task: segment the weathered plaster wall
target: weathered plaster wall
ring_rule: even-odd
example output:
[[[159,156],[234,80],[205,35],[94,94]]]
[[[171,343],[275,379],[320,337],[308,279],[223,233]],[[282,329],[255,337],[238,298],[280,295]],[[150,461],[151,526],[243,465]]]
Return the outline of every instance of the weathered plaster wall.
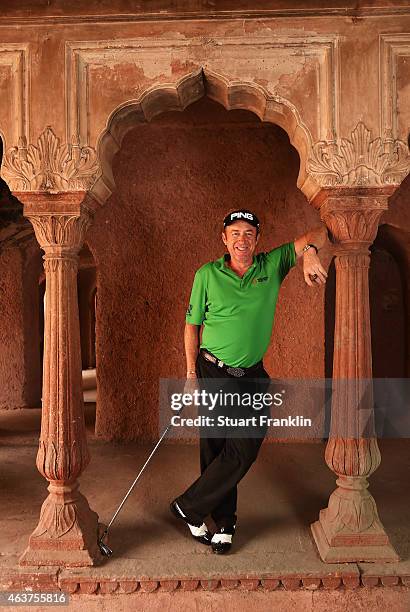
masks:
[[[299,160],[285,133],[275,126],[263,126],[250,112],[228,111],[205,98],[182,114],[164,115],[150,125],[138,127],[130,133],[115,160],[114,169],[118,191],[98,214],[86,238],[97,262],[98,279],[97,350],[98,399],[97,434],[109,438],[154,438],[157,433],[158,380],[162,377],[182,377],[185,372],[183,341],[184,316],[195,269],[207,261],[221,256],[224,250],[220,237],[222,219],[228,210],[240,206],[248,206],[260,216],[263,228],[260,249],[265,251],[293,238],[318,222],[318,216],[295,186]],[[266,359],[267,370],[274,376],[320,376],[324,375],[323,289],[311,290],[305,287],[300,266],[290,273],[284,284],[278,305],[273,341]],[[307,328],[312,332],[308,342],[306,338]]]
[[[0,254],[0,407],[9,409],[40,405],[41,383],[39,345],[38,304],[38,278],[41,262],[40,249],[36,244],[32,243],[23,248],[11,248]]]

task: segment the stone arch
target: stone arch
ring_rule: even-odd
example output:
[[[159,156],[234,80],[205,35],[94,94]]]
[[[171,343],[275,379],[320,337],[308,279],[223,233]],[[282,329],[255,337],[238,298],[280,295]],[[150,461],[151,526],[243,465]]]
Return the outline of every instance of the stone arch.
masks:
[[[112,172],[112,161],[115,154],[120,148],[126,133],[140,123],[149,121],[161,113],[172,111],[182,111],[205,95],[219,103],[227,110],[239,109],[251,111],[262,121],[276,124],[285,130],[291,143],[298,152],[300,159],[300,166],[297,185],[310,200],[320,188],[306,171],[306,163],[312,144],[310,132],[303,122],[298,109],[286,99],[270,95],[261,85],[250,82],[233,80],[203,68],[184,76],[174,84],[162,84],[153,86],[143,92],[138,99],[128,101],[116,108],[109,117],[106,126],[97,141],[97,151],[100,162],[101,173],[89,192],[103,205],[116,187]]]

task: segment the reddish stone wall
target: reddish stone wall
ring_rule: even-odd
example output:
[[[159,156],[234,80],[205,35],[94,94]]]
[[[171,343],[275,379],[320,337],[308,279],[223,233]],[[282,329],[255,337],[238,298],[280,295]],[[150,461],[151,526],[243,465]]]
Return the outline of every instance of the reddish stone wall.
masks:
[[[389,200],[389,210],[384,213],[380,224],[387,223],[395,227],[400,228],[410,233],[410,208],[409,204],[410,184],[410,175],[405,179],[397,190]],[[410,239],[406,242],[410,243]]]
[[[372,258],[370,270],[372,315],[372,340],[374,371],[374,376],[387,377],[395,377],[410,376],[410,313],[409,309],[410,299],[410,208],[408,204],[410,195],[410,177],[408,176],[389,200],[389,210],[383,214],[375,244],[375,254]]]
[[[406,377],[406,347],[407,319],[405,311],[405,296],[399,265],[392,255],[384,246],[382,240],[376,240],[372,250],[369,280],[369,285],[371,300],[371,316],[373,375],[376,378],[389,378]]]
[[[34,242],[22,248],[10,248],[1,253],[0,260],[0,408],[6,408],[10,409],[31,406],[38,407],[40,403],[41,387],[41,375],[39,345],[38,299],[38,281],[41,259],[39,248]]]
[[[94,319],[93,306],[94,291],[96,284],[96,270],[92,267],[88,267],[84,269],[79,268],[78,279],[78,290],[79,312],[82,365],[82,369],[95,368],[95,349],[94,334],[91,328],[95,323]]]
[[[23,393],[24,369],[24,338],[22,310],[22,253],[17,249],[11,249],[2,253],[0,260],[1,271],[0,276],[0,339],[1,343],[0,366],[0,408],[14,408],[24,406]],[[20,278],[20,283],[15,281]]]
[[[97,354],[98,396],[97,433],[105,438],[156,438],[157,432],[158,378],[163,377],[183,377],[185,370],[183,339],[184,317],[195,269],[207,261],[221,256],[225,252],[220,236],[222,219],[228,210],[240,206],[248,206],[260,216],[262,223],[261,251],[293,239],[318,222],[319,217],[296,187],[299,160],[285,133],[275,125],[263,126],[255,116],[245,111],[226,111],[215,103],[204,99],[183,113],[164,115],[149,125],[143,125],[130,132],[114,162],[114,173],[118,189],[98,215],[86,238],[96,260],[98,273]],[[278,304],[273,340],[266,359],[266,366],[272,376],[302,377],[324,375],[324,289],[310,290],[304,284],[299,266],[286,278]]]
[[[24,351],[25,373],[24,393],[25,405],[29,407],[41,407],[42,363],[40,353],[40,336],[39,313],[40,304],[39,301],[39,278],[43,268],[42,252],[34,236],[31,242],[23,248],[24,259],[23,282],[23,295],[24,301],[23,305],[24,319]]]

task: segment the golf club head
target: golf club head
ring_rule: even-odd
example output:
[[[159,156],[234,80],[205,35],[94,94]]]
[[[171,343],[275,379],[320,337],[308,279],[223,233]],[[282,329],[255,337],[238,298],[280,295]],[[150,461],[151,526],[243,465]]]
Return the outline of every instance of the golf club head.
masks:
[[[102,555],[108,557],[110,557],[113,553],[113,552],[102,540],[98,540],[98,545]]]

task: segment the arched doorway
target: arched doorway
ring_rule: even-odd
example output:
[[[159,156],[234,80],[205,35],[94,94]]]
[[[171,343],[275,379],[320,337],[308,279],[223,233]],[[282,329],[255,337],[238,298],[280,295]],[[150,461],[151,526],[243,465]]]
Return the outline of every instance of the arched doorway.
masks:
[[[229,209],[245,206],[254,210],[260,216],[263,228],[259,249],[267,250],[286,241],[290,241],[318,222],[318,215],[296,187],[299,165],[298,153],[290,146],[286,132],[278,126],[263,122],[251,111],[238,109],[227,111],[218,103],[205,97],[190,105],[183,113],[172,111],[157,115],[151,122],[138,125],[124,137],[121,149],[113,161],[113,173],[117,189],[105,206],[96,215],[89,237],[90,245],[99,262],[99,311],[97,315],[99,400],[96,423],[97,434],[108,439],[155,439],[157,432],[158,378],[183,376],[184,364],[182,337],[185,310],[195,269],[207,261],[221,256],[224,251],[221,240],[221,221]],[[267,357],[267,366],[272,375],[294,377],[319,374],[311,371],[310,348],[297,340],[309,324],[314,330],[319,352],[323,346],[322,317],[308,306],[314,295],[304,295],[303,317],[300,316],[300,290],[304,291],[303,278],[295,272],[281,293],[285,305],[277,311],[274,343]],[[323,312],[323,301],[314,307]]]

